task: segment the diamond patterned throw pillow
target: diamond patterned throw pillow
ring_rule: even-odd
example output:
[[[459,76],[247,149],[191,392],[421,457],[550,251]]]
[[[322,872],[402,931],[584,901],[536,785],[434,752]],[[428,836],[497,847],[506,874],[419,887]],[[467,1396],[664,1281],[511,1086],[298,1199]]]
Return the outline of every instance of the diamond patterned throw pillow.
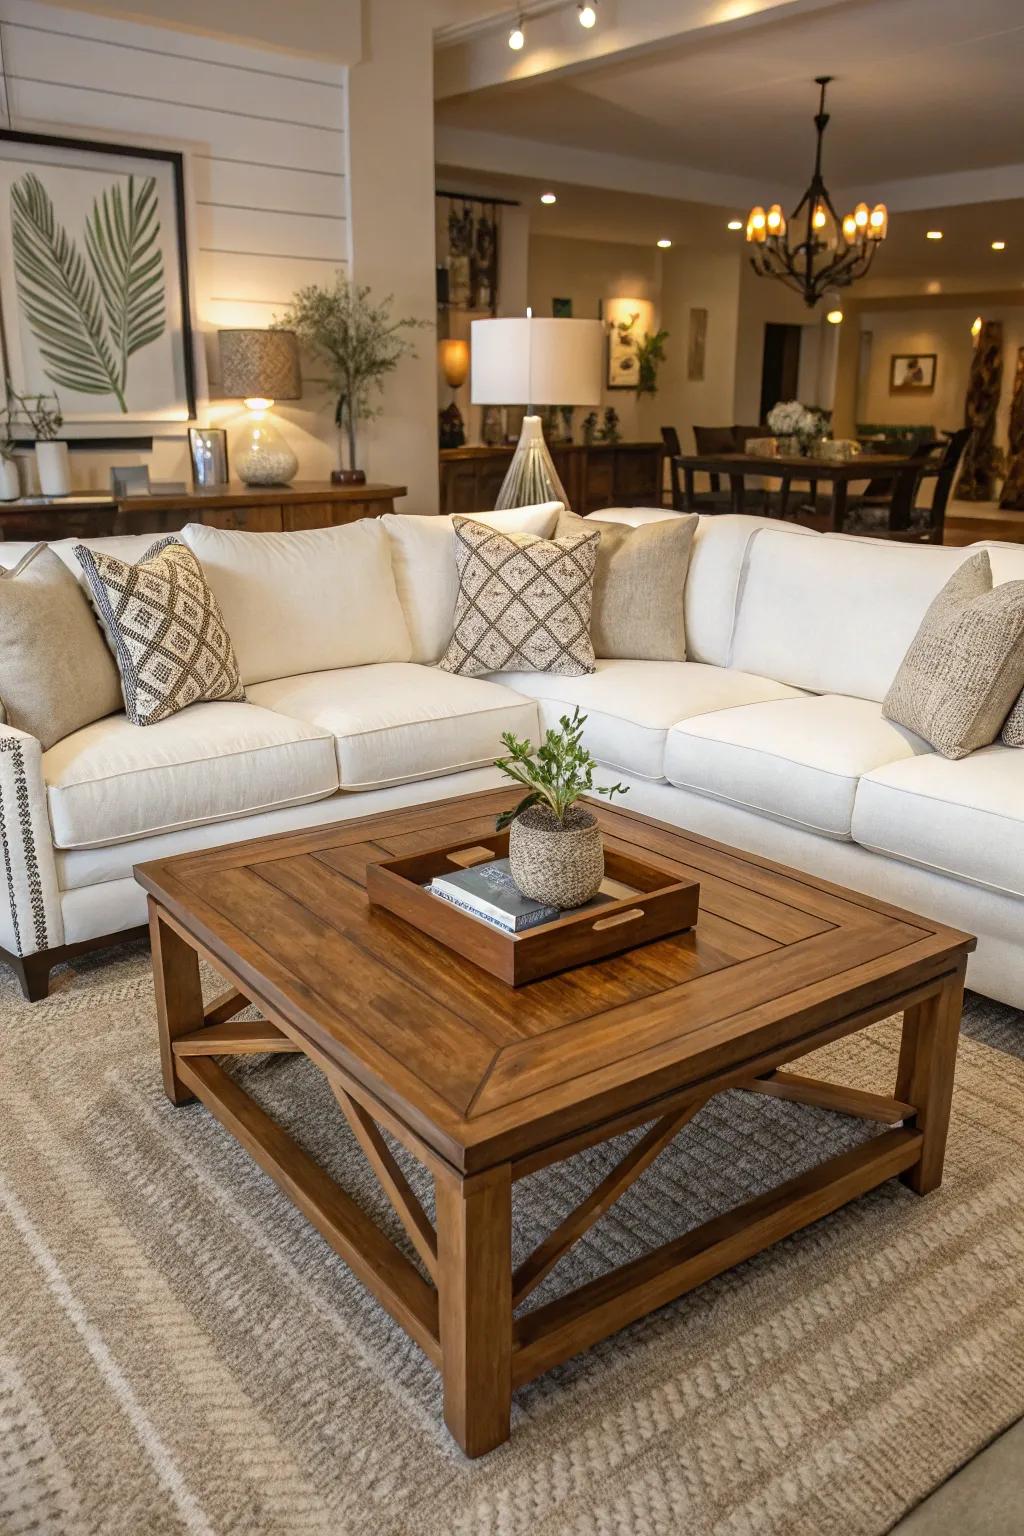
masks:
[[[134,725],[151,725],[195,703],[206,701],[243,701],[245,696],[232,646],[217,603],[194,554],[174,537],[158,540],[136,565],[79,544],[75,550],[118,667],[127,715]]]
[[[547,541],[528,534],[506,534],[468,518],[455,516],[453,520],[459,583],[453,636],[439,667],[450,672],[476,676],[501,671],[538,671],[568,675],[583,675],[596,669],[590,631],[593,585],[600,533],[583,532]]]

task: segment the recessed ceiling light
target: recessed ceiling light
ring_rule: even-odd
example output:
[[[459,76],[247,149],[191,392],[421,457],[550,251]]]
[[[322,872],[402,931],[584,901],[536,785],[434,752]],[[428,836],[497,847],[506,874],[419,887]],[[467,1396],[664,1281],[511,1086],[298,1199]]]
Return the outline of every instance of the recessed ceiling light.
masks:
[[[557,197],[555,193],[549,191],[541,194],[540,199],[541,203],[547,205],[555,204],[557,201]]]
[[[667,249],[671,247],[672,243],[671,239],[665,238],[661,238],[656,242],[658,247],[662,249]]]
[[[1003,251],[1006,247],[1006,242],[1001,240],[992,241],[991,248],[995,251]]]
[[[928,230],[926,233],[926,238],[930,240],[941,240],[943,237],[943,231],[939,230]]]
[[[727,228],[731,231],[737,231],[742,230],[743,226],[742,220],[736,219],[728,221]]]

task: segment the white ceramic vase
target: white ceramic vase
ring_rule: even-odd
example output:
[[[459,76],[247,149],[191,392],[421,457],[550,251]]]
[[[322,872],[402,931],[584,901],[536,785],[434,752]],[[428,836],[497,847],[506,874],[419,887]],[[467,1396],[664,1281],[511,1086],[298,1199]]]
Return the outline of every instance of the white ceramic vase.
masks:
[[[35,454],[41,494],[45,496],[58,497],[68,495],[71,489],[69,455],[67,443],[59,440],[36,441]]]
[[[17,462],[14,458],[0,460],[0,501],[8,502],[19,499],[21,493],[20,478]]]

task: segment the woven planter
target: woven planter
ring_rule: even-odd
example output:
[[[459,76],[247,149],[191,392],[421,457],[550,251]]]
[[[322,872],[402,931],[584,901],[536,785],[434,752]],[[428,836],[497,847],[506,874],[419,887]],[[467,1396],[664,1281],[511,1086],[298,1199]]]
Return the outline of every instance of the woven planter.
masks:
[[[596,895],[604,875],[604,855],[600,829],[592,813],[579,807],[569,810],[561,824],[547,807],[535,806],[516,818],[510,826],[509,857],[513,880],[526,897],[564,910],[582,905]]]

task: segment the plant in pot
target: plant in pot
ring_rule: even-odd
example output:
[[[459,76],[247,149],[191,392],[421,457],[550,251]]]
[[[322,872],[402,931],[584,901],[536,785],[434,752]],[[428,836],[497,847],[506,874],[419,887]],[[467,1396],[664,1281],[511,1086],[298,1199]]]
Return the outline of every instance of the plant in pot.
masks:
[[[41,495],[58,497],[68,495],[71,489],[68,445],[57,436],[64,423],[59,399],[56,394],[32,394],[21,396],[8,386],[8,415],[23,417],[28,424],[35,441],[35,455]]]
[[[583,729],[587,717],[576,707],[572,715],[560,717],[560,730],[549,730],[538,749],[507,731],[501,737],[509,756],[498,759],[495,765],[508,777],[528,791],[519,804],[498,818],[497,829],[509,828],[509,861],[513,880],[525,896],[563,910],[582,905],[596,896],[604,875],[604,856],[600,828],[591,810],[577,803],[582,795],[592,793],[608,798],[629,792],[624,785],[595,786],[592,780],[597,764],[583,745]]]
[[[383,382],[403,357],[416,355],[412,342],[401,332],[431,324],[413,318],[393,319],[390,296],[378,304],[371,301],[370,288],[352,284],[339,270],[332,287],[312,285],[297,290],[283,319],[274,321],[274,327],[293,330],[301,342],[327,370],[327,384],[336,393],[335,424],[348,440],[348,468],[332,473],[334,483],[365,484],[365,473],[357,467],[357,425],[379,414],[381,409],[373,397],[383,389]]]
[[[21,494],[20,479],[12,432],[13,422],[12,413],[9,407],[0,412],[0,501],[9,502],[18,499]]]

